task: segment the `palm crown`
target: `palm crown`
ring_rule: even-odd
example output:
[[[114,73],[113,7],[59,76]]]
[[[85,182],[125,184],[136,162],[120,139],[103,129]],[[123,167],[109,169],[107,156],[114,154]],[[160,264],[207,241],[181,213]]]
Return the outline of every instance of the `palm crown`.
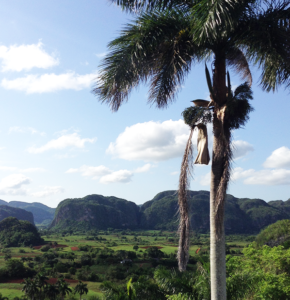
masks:
[[[139,13],[133,23],[127,25],[122,31],[120,37],[112,41],[109,45],[111,51],[103,62],[99,81],[94,91],[101,99],[109,104],[113,110],[117,110],[123,102],[127,100],[131,90],[141,82],[150,81],[149,101],[156,103],[159,108],[168,105],[175,97],[179,87],[190,70],[192,64],[208,58],[213,54],[215,59],[225,59],[226,64],[237,72],[251,84],[251,74],[249,69],[248,62],[256,64],[262,69],[261,80],[262,87],[267,90],[275,90],[279,84],[285,83],[289,85],[288,75],[290,71],[289,54],[289,7],[290,1],[228,1],[200,1],[119,1],[114,1],[129,9],[135,8]],[[214,91],[219,94],[225,94],[225,91]]]

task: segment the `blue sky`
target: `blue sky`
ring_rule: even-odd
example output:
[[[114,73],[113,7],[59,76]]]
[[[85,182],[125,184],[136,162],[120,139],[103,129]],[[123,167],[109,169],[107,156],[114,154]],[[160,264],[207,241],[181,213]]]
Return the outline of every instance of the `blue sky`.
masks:
[[[61,200],[94,194],[111,195],[133,201],[139,204],[151,199],[160,191],[177,189],[181,159],[189,131],[181,119],[181,112],[191,104],[190,100],[208,97],[203,65],[195,65],[181,88],[176,101],[165,110],[159,110],[147,104],[147,86],[141,86],[131,94],[128,103],[124,104],[117,113],[112,113],[107,105],[101,104],[91,91],[98,74],[98,67],[107,50],[107,44],[116,37],[124,24],[133,18],[105,0],[59,1],[10,0],[6,1],[0,0],[1,7],[0,18],[0,95],[1,102],[0,135],[0,198],[7,201],[41,202],[54,208]],[[289,92],[282,87],[275,93],[266,93],[258,86],[259,70],[252,68],[254,83],[253,87],[254,95],[253,105],[255,110],[245,128],[234,132],[236,150],[233,168],[233,178],[228,192],[237,197],[261,198],[267,201],[280,199],[285,200],[289,199],[290,171],[289,113],[290,109]],[[195,166],[194,179],[191,183],[192,190],[209,190],[209,178],[210,166]],[[241,84],[240,78],[232,76],[234,85]],[[196,143],[196,133],[192,142]]]

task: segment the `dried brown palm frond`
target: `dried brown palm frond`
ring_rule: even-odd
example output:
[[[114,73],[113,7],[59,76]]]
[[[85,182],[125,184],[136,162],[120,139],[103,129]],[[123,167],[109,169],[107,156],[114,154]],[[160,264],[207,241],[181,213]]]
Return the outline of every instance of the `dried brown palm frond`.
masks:
[[[181,166],[181,169],[179,181],[178,201],[179,207],[179,216],[180,220],[179,227],[179,246],[177,255],[179,270],[182,272],[186,270],[186,266],[189,258],[189,236],[190,230],[189,207],[188,201],[187,199],[188,195],[188,191],[190,184],[190,177],[192,176],[193,162],[193,154],[192,137],[195,126],[194,125],[191,129],[189,137],[186,146]]]
[[[221,236],[224,220],[224,210],[226,194],[227,189],[231,174],[231,164],[233,157],[232,153],[231,138],[231,131],[228,127],[223,129],[224,138],[219,140],[219,144],[217,148],[218,151],[214,155],[213,159],[218,159],[222,158],[223,163],[222,166],[222,172],[220,180],[217,189],[216,197],[215,202],[215,221],[217,230],[216,233],[217,237]]]

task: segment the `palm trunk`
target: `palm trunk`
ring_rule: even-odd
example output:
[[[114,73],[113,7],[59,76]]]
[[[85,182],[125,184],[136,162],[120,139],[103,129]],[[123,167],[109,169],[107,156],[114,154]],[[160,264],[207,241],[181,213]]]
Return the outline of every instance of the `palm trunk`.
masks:
[[[226,277],[225,254],[224,210],[224,206],[227,186],[229,180],[230,172],[231,149],[230,146],[230,131],[224,127],[223,117],[219,115],[222,106],[226,104],[226,84],[225,80],[226,72],[224,55],[217,53],[215,61],[215,68],[213,78],[213,87],[216,105],[215,108],[213,123],[213,147],[212,164],[211,177],[210,200],[210,262],[211,284],[211,300],[226,300]]]

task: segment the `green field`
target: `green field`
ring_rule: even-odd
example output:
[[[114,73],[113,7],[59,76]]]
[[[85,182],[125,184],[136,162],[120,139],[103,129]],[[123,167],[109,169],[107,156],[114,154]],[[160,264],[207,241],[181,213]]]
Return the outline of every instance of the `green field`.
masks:
[[[98,296],[102,295],[101,285],[103,280],[109,280],[120,284],[124,283],[137,272],[151,275],[157,264],[162,264],[177,268],[176,255],[178,247],[178,238],[175,232],[145,231],[142,232],[130,232],[103,233],[94,236],[82,235],[65,235],[56,233],[42,236],[46,245],[57,245],[57,247],[44,252],[40,249],[25,247],[18,248],[14,247],[2,249],[0,255],[0,268],[5,268],[7,261],[5,258],[8,250],[12,259],[22,260],[25,267],[34,269],[37,272],[46,272],[46,276],[54,278],[62,277],[74,280],[80,279],[88,285],[89,293],[82,299],[88,299],[92,296]],[[190,255],[195,261],[200,256],[207,257],[209,250],[209,235],[200,235],[191,237]],[[23,283],[13,283],[10,277],[0,283],[0,288],[2,295],[11,299],[25,295],[22,291]],[[248,244],[244,237],[236,236],[231,236],[227,243],[229,251],[239,251]],[[160,259],[155,259],[149,256],[148,252],[150,247],[157,247],[161,251]],[[132,263],[126,267],[119,263],[129,255],[133,256]],[[53,256],[55,260],[54,265],[50,260],[44,261],[38,257],[48,257]],[[89,274],[95,274],[94,280],[88,280]],[[70,283],[70,288],[74,288],[77,283]],[[81,248],[81,250],[72,250],[73,247]],[[69,259],[67,255],[73,255],[73,259]],[[87,265],[86,259],[92,259]],[[194,268],[194,265],[189,264],[189,268]],[[69,271],[68,265],[74,269]],[[132,248],[138,246],[138,250]],[[199,249],[198,255],[195,252]],[[36,258],[42,262],[37,262]],[[123,275],[127,272],[128,276]],[[85,246],[89,247],[82,249]]]

